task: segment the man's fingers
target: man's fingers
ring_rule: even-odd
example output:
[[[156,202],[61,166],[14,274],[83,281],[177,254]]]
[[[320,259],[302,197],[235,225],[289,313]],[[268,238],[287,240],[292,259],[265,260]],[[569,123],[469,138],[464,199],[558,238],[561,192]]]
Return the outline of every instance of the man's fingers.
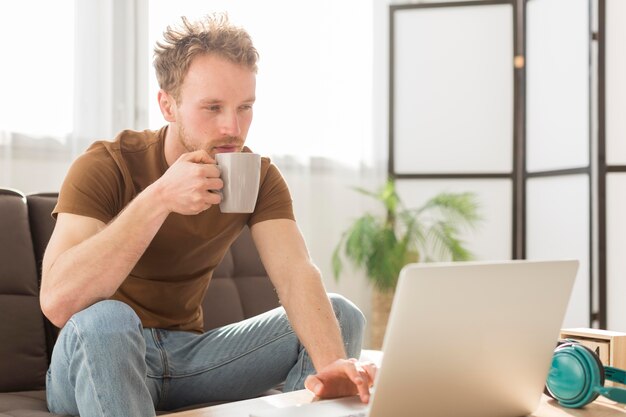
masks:
[[[322,370],[317,374],[308,376],[305,382],[305,387],[319,397],[334,397],[358,394],[361,401],[365,403],[369,402],[370,396],[369,388],[372,386],[376,375],[377,368],[375,364],[371,362],[360,362],[355,359],[350,359],[346,360],[339,360],[330,365]]]
[[[319,378],[317,376],[313,375],[309,375],[306,379],[304,384],[307,389],[312,392],[317,396],[321,396],[323,389],[323,384]]]
[[[347,373],[357,388],[361,401],[365,403],[369,402],[370,394],[369,388],[373,386],[376,377],[377,367],[373,362],[359,362],[355,360],[350,360],[350,363],[347,367]]]
[[[206,202],[209,206],[221,203],[222,200],[222,196],[220,192],[207,191],[207,197],[205,200]]]
[[[369,381],[369,377],[363,368],[357,366],[357,371],[359,376],[356,379],[355,383],[357,387],[360,398],[362,402],[367,403],[370,397],[369,387],[370,385]]]
[[[208,178],[204,180],[203,185],[204,185],[203,189],[210,191],[217,191],[222,189],[224,185],[223,181],[219,178]]]
[[[344,367],[346,374],[357,388],[357,391],[361,401],[367,403],[369,400],[369,387],[370,385],[369,376],[365,370],[359,365],[357,361],[350,360],[344,364]]]
[[[204,177],[211,178],[218,178],[221,176],[221,172],[218,166],[214,164],[210,163],[212,164],[208,164],[200,165],[203,171]]]
[[[367,375],[369,387],[373,386],[374,382],[376,378],[378,368],[377,367],[375,363],[367,361],[369,362],[361,362],[360,365]]]
[[[344,366],[346,373],[351,380],[357,385],[362,384],[367,387],[371,386],[373,379],[371,374],[373,371],[375,375],[375,365],[370,362],[359,363],[356,359],[350,359]]]
[[[204,150],[198,150],[196,151],[190,152],[183,154],[180,158],[184,160],[196,163],[214,164],[215,160]]]
[[[186,162],[195,164],[192,173],[199,176],[207,178],[217,178],[221,177],[221,170],[216,164],[214,159],[210,157],[208,153],[202,150],[182,154],[179,158],[178,162]]]

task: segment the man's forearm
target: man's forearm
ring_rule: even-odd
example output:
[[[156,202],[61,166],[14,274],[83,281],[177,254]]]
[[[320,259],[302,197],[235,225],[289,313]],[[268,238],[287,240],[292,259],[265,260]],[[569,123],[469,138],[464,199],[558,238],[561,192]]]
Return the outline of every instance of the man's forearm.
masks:
[[[101,300],[108,298],[114,293],[131,271],[169,214],[155,203],[153,193],[149,188],[140,194],[110,223],[97,233],[62,253],[49,265],[44,264],[42,284],[42,307],[47,316],[55,325],[62,327],[73,314]]]
[[[328,297],[322,284],[319,272],[315,266],[311,265],[299,273],[296,285],[291,284],[281,295],[281,301],[288,314],[290,322],[300,340],[307,350],[317,371],[338,359],[347,358],[339,325]]]

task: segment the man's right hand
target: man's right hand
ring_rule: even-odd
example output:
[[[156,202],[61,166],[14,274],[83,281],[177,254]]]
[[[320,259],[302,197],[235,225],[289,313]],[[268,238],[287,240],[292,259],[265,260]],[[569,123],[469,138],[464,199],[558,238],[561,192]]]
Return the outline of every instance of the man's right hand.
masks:
[[[220,178],[220,171],[212,157],[204,149],[183,154],[169,168],[163,176],[153,184],[159,197],[169,212],[173,212],[185,215],[195,215],[221,202],[221,195],[218,191],[223,188],[223,182]]]

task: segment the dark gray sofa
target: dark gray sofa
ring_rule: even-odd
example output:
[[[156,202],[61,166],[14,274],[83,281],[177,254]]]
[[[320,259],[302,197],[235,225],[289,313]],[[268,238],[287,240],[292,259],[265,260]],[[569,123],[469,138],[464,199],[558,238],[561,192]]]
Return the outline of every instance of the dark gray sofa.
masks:
[[[41,263],[44,251],[54,226],[54,221],[50,214],[56,202],[57,195],[53,193],[24,195],[18,191],[0,188],[0,417],[40,417],[53,416],[46,409],[44,379],[58,330],[43,316],[39,304],[39,287]],[[249,229],[245,229],[233,245],[215,272],[203,304],[206,330],[256,315],[279,305],[275,291],[264,269],[250,235]]]

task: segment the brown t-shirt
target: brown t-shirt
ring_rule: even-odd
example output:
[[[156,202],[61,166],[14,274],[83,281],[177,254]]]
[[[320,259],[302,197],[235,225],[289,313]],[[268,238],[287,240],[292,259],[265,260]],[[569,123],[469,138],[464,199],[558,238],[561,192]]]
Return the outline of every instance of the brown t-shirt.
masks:
[[[294,219],[291,197],[287,186],[277,167],[263,156],[261,164],[260,190],[254,212],[246,214],[222,214],[217,204],[197,215],[187,216],[171,212],[130,274],[111,298],[129,304],[139,316],[144,327],[203,332],[203,316],[201,303],[214,270],[244,226],[272,219]],[[123,131],[112,141],[99,141],[92,144],[86,152],[74,161],[60,190],[58,202],[52,214],[69,213],[91,217],[109,224],[135,196],[164,174],[168,167],[164,153],[164,140],[167,126],[157,131]],[[243,152],[251,152],[247,147]]]

